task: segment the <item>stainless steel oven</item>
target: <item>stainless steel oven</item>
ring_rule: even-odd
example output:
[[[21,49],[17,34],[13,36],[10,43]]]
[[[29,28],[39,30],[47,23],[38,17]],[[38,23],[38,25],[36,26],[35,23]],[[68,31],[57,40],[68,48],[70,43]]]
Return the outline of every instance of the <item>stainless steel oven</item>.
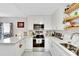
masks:
[[[35,38],[34,40],[33,38],[33,47],[44,47],[44,42],[46,42],[42,39]]]
[[[45,40],[44,39],[44,35],[37,35],[33,37],[33,47],[44,47]]]

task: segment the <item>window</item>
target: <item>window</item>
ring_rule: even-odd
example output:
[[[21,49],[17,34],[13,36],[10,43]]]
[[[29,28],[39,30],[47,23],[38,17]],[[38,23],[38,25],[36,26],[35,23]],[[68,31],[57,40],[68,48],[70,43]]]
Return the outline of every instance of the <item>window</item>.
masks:
[[[13,34],[13,27],[12,23],[3,23],[3,36],[4,38],[11,37]]]
[[[4,23],[3,26],[4,32],[3,30],[4,34],[9,34],[10,32],[10,24],[8,23]]]

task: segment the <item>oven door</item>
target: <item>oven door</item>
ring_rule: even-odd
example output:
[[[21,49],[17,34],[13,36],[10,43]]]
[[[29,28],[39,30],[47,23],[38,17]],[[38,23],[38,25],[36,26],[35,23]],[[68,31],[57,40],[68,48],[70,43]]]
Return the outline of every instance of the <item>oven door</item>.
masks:
[[[33,47],[44,47],[44,43],[45,43],[43,39],[33,39]]]

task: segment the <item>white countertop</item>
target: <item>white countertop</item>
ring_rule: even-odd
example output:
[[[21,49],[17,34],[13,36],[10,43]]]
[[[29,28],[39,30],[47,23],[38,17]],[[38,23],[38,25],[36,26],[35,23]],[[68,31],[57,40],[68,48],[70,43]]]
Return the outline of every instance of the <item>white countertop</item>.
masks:
[[[63,49],[67,52],[72,56],[78,56],[76,54],[70,51],[66,48],[61,45],[60,43],[67,43],[67,41],[61,40],[55,37],[51,37],[52,41],[54,42]]]
[[[56,39],[55,40],[55,41],[61,43],[66,43],[71,42],[67,40],[62,40],[55,37],[51,37]],[[78,45],[71,41],[72,42],[70,44],[78,48],[79,48],[79,45]]]
[[[9,37],[11,38],[2,39],[0,40],[0,44],[14,44],[18,42],[24,38],[18,37]]]

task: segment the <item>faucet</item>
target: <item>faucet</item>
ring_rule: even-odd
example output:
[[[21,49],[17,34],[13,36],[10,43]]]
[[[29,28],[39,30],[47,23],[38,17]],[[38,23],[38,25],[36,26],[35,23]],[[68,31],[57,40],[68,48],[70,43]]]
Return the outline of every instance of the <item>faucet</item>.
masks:
[[[73,36],[76,34],[78,34],[79,36],[79,33],[74,33],[73,33],[70,38],[71,38],[72,41]]]

